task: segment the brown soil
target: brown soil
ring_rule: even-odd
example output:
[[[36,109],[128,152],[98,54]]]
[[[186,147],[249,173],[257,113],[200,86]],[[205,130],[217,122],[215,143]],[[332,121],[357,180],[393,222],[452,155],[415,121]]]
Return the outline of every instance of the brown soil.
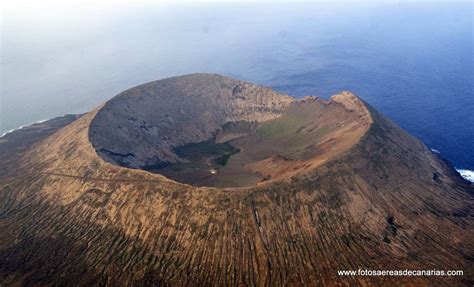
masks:
[[[208,115],[213,127],[202,131],[194,142],[204,141],[227,122],[258,122],[255,136],[229,137],[236,146],[240,144],[244,151],[229,158],[228,165],[240,155],[259,155],[247,168],[273,178],[255,186],[240,188],[215,188],[190,186],[147,171],[119,166],[113,161],[117,156],[104,159],[95,151],[119,140],[115,153],[128,152],[120,149],[138,143],[125,137],[125,130],[136,131],[134,121],[120,130],[112,120],[110,128],[119,136],[107,141],[93,140],[104,123],[94,121],[130,115],[119,113],[106,113],[112,106],[123,113],[133,101],[126,97],[121,108],[116,97],[114,103],[95,110],[15,153],[0,158],[0,285],[23,286],[48,285],[175,286],[471,286],[474,282],[473,265],[474,251],[474,188],[457,174],[452,167],[414,138],[360,100],[348,94],[336,97],[330,102],[308,99],[314,109],[331,109],[329,119],[318,122],[314,130],[309,123],[301,125],[310,139],[290,143],[279,137],[278,128],[294,106],[283,96],[280,108],[268,109],[255,119],[255,110],[265,110],[248,94],[238,113],[227,113],[235,119]],[[337,275],[337,269],[413,269],[464,270],[464,275],[457,277],[343,277]],[[171,82],[192,83],[191,87],[220,86],[230,82],[214,75],[186,76]],[[274,144],[265,146],[273,152],[245,151],[245,146],[252,141],[264,143],[271,137]],[[147,162],[144,151],[152,142],[134,147],[132,153],[140,159],[131,163]],[[190,142],[177,135],[166,147],[174,147]],[[176,158],[162,148],[155,155]],[[265,105],[272,102],[271,91],[266,90]],[[349,121],[351,112],[358,118],[370,117],[360,121]],[[328,125],[329,131],[317,134],[321,125]],[[336,146],[338,150],[329,156],[323,155],[332,152],[330,146]],[[245,105],[253,109],[253,113],[245,113]],[[114,132],[105,130],[103,136],[112,136]],[[132,94],[144,98],[136,88]],[[236,102],[225,107],[239,107]]]

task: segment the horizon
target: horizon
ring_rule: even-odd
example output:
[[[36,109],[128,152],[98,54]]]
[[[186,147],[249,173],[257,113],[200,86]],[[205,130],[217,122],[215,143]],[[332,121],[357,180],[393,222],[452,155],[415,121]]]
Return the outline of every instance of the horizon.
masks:
[[[438,150],[459,168],[474,170],[474,155],[467,152],[474,149],[469,140],[474,134],[474,127],[461,124],[473,119],[468,107],[474,108],[473,77],[472,3],[437,4],[415,3],[365,3],[354,5],[319,3],[223,3],[177,4],[144,2],[140,4],[124,3],[120,5],[110,5],[104,2],[100,5],[78,4],[54,7],[54,1],[24,9],[19,5],[13,5],[2,16],[2,69],[0,134],[42,120],[70,113],[83,113],[104,102],[126,89],[144,83],[172,76],[200,72],[217,73],[267,86],[295,97],[314,95],[326,98],[343,90],[350,90],[392,118],[401,126],[422,139],[430,147]],[[454,125],[448,129],[437,130],[448,114]],[[399,97],[406,102],[393,103]],[[414,105],[420,110],[411,110]]]

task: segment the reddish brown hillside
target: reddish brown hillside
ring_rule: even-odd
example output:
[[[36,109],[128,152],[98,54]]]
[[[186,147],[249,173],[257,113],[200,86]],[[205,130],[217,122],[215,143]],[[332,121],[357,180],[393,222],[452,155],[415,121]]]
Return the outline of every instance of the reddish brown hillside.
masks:
[[[213,75],[192,75],[165,81],[164,88],[158,81],[129,91],[135,98],[119,96],[21,151],[0,158],[0,285],[24,286],[50,285],[173,286],[425,286],[471,286],[474,282],[473,264],[474,252],[474,188],[421,143],[353,95],[346,92],[324,103],[320,100],[306,99],[314,107],[314,123],[328,127],[327,133],[315,133],[294,145],[279,137],[273,138],[275,147],[293,151],[312,146],[325,153],[308,153],[310,157],[295,158],[297,153],[270,155],[248,167],[272,178],[254,186],[225,188],[198,187],[174,181],[162,175],[135,168],[149,159],[146,151],[155,144],[157,152],[152,160],[178,160],[173,146],[200,142],[224,129],[224,134],[216,137],[216,143],[242,139],[241,135],[252,136],[261,126],[291,114],[295,100],[253,85]],[[464,277],[340,277],[336,270],[360,268],[379,269],[415,269],[464,270]],[[146,122],[154,111],[159,112],[153,125],[168,131],[139,146],[131,136],[142,128],[130,117]],[[217,98],[205,99],[210,94],[227,100],[240,84],[244,99],[199,108],[199,115],[190,111],[199,104],[185,102],[192,95],[213,104]],[[184,118],[178,128],[162,121],[161,116],[180,122],[179,108],[167,117],[162,107],[179,105],[190,118]],[[99,152],[116,144],[114,153],[139,155],[140,161],[117,162],[116,157]],[[172,100],[150,90],[180,92],[180,102],[159,102]],[[154,102],[140,114],[133,100]],[[289,156],[295,156],[289,166],[294,172],[282,169]],[[282,130],[271,128],[262,134],[275,136]],[[295,127],[284,120],[284,132]],[[301,123],[291,116],[289,121],[299,128]],[[257,122],[256,129],[251,125],[243,125],[241,121]],[[244,151],[229,156],[228,163]],[[153,133],[151,127],[141,138]],[[235,124],[221,129],[228,121]],[[279,168],[268,169],[275,162]],[[357,136],[347,137],[353,130]],[[210,112],[199,118],[207,108]],[[199,124],[191,125],[194,117]],[[216,107],[229,110],[215,111]]]

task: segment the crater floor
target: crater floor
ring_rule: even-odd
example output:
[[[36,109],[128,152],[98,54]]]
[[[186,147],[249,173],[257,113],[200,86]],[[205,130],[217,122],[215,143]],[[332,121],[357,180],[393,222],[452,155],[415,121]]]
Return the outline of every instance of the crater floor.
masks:
[[[351,112],[344,106],[332,100],[326,101],[315,98],[308,98],[301,101],[296,101],[278,118],[260,123],[243,121],[236,123],[226,123],[214,133],[210,139],[197,143],[190,143],[173,148],[174,153],[185,161],[176,163],[161,163],[144,169],[161,174],[176,181],[196,186],[225,187],[238,187],[253,186],[262,182],[291,176],[298,172],[313,168],[323,163],[333,156],[349,148],[362,136],[367,127],[366,123],[360,119],[357,113]]]

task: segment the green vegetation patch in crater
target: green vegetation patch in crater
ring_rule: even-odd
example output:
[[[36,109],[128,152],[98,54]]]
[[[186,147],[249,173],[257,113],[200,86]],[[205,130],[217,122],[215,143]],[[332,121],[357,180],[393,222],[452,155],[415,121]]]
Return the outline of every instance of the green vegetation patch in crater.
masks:
[[[197,143],[191,143],[180,146],[174,148],[174,152],[180,157],[186,159],[190,161],[209,161],[222,166],[225,165],[230,156],[241,151],[239,149],[233,146],[229,142],[223,143],[216,143],[213,137],[212,139]]]

